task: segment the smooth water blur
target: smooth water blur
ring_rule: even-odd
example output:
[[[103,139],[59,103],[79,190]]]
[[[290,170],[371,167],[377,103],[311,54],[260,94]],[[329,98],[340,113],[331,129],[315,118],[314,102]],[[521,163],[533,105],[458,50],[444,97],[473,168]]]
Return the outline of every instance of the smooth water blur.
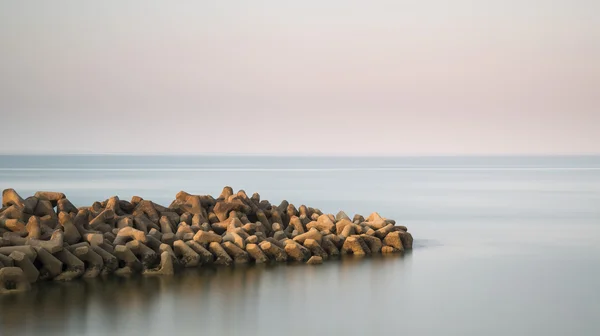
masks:
[[[415,238],[415,250],[402,257],[347,258],[315,267],[302,265],[278,265],[267,267],[201,268],[168,278],[115,279],[37,284],[32,292],[20,295],[0,297],[0,335],[162,335],[175,332],[214,335],[336,334],[486,335],[599,335],[600,327],[600,157],[444,157],[376,158],[128,156],[0,156],[0,188],[14,187],[24,198],[39,190],[62,190],[77,207],[116,195],[126,200],[135,194],[168,205],[178,191],[218,195],[224,185],[256,193],[276,204],[284,198],[297,205],[306,204],[334,213],[342,209],[350,215],[375,211],[408,227]]]

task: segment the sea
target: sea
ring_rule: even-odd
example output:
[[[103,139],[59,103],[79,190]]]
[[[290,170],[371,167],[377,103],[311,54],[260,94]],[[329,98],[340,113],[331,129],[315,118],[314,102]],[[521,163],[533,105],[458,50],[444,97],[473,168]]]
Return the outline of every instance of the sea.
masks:
[[[545,335],[600,335],[600,156],[461,156],[416,157],[206,156],[146,155],[0,155],[0,188],[14,188],[24,198],[40,190],[64,192],[76,206],[90,205],[115,195],[127,200],[136,195],[168,206],[178,191],[217,196],[225,185],[250,194],[256,192],[276,205],[284,199],[297,206],[305,204],[331,214],[343,210],[351,217],[357,213],[367,216],[374,211],[407,227],[414,237],[414,249],[402,255],[334,259],[316,267],[302,264],[191,269],[171,277],[145,277],[81,280],[65,283],[50,282],[35,284],[31,292],[0,297],[0,335],[445,335]]]

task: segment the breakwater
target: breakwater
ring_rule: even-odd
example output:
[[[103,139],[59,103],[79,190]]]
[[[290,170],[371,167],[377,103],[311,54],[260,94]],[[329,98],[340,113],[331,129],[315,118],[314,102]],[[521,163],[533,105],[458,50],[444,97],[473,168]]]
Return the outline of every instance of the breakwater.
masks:
[[[75,207],[63,193],[42,191],[24,199],[13,189],[3,190],[0,215],[0,293],[28,290],[35,281],[67,281],[81,277],[124,276],[140,273],[147,276],[172,275],[180,269],[198,267],[207,264],[228,266],[236,264],[280,262],[303,262],[317,264],[344,254],[365,255],[376,253],[399,253],[412,248],[413,239],[406,227],[397,225],[395,221],[373,213],[367,217],[357,214],[351,218],[341,210],[337,215],[325,214],[317,208],[302,205],[297,207],[284,200],[278,205],[273,205],[256,193],[250,197],[242,190],[235,193],[231,187],[225,187],[216,199],[209,195],[194,195],[181,191],[169,206],[163,206],[136,196],[129,201],[121,200],[115,196],[87,207]]]

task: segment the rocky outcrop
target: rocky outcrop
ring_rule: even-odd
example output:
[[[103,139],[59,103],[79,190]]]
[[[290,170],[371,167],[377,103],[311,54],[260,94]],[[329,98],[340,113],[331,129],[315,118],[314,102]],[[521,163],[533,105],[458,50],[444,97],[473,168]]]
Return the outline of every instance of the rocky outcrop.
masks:
[[[412,248],[413,238],[405,226],[396,225],[395,221],[373,213],[366,217],[356,213],[352,219],[342,210],[335,215],[305,205],[296,206],[284,200],[275,206],[255,193],[250,197],[242,190],[235,193],[231,187],[225,187],[217,198],[207,195],[196,195],[181,191],[169,206],[163,206],[137,196],[126,202],[115,196],[87,207],[76,208],[61,192],[41,191],[24,199],[13,189],[3,190],[0,220],[0,294],[28,290],[35,281],[67,281],[82,277],[128,276],[141,273],[148,276],[169,276],[181,269],[220,265],[260,264],[282,262],[301,262],[309,264],[319,264],[336,257],[349,254],[361,256],[378,253],[401,253]]]

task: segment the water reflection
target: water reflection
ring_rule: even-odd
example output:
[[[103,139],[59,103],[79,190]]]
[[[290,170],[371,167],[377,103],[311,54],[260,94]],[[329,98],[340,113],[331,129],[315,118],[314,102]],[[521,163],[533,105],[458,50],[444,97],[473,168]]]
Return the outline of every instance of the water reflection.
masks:
[[[173,277],[143,277],[78,280],[68,283],[39,283],[31,292],[0,297],[0,324],[7,335],[19,335],[36,334],[55,335],[157,334],[168,331],[175,324],[183,330],[199,326],[206,332],[210,331],[220,334],[234,334],[241,330],[269,330],[271,318],[279,316],[285,321],[293,320],[314,302],[320,298],[330,301],[332,292],[350,286],[370,294],[369,286],[378,281],[375,269],[385,269],[385,263],[403,263],[409,255],[401,256],[348,257],[315,266],[301,264],[224,267],[205,267],[187,270]],[[332,303],[322,302],[322,307]]]

